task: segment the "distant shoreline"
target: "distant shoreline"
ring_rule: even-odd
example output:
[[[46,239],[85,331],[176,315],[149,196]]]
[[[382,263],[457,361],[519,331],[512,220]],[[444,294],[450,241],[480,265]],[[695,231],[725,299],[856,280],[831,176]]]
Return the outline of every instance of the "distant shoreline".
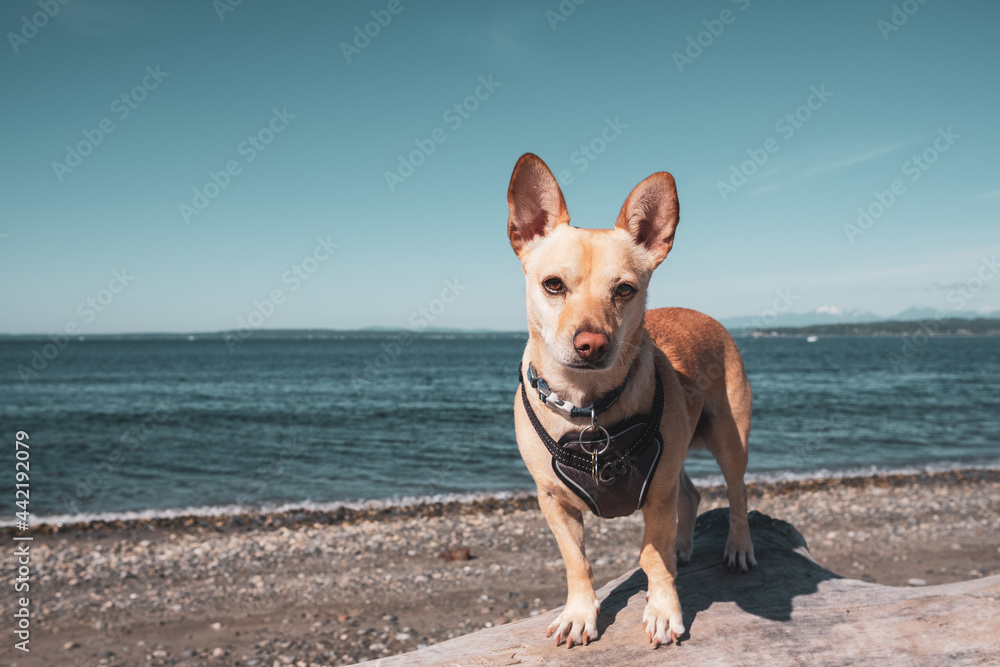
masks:
[[[357,340],[392,337],[397,337],[404,334],[418,338],[462,337],[463,338],[495,337],[527,339],[527,331],[506,331],[439,329],[425,329],[419,332],[405,329],[377,329],[343,330],[322,329],[312,330],[288,329],[264,329],[254,330],[252,337],[246,337],[245,343],[255,340]],[[225,337],[239,335],[234,329],[225,331],[180,333],[103,333],[72,336],[67,339],[74,342],[95,341],[141,341],[194,342],[210,340],[215,341],[223,341]],[[58,334],[0,334],[0,342],[49,342],[53,336],[59,338],[67,338]]]
[[[921,320],[890,320],[871,322],[810,325],[794,327],[729,327],[730,333],[736,337],[799,337],[813,335],[851,337],[902,337],[921,334],[933,336],[972,337],[1000,337],[1000,318],[932,318]],[[253,331],[253,340],[330,340],[363,339],[400,336],[404,334],[418,338],[460,337],[465,338],[491,337],[527,339],[527,331],[442,328],[429,327],[418,331],[402,328],[378,327],[350,330],[326,329],[257,329]],[[227,336],[239,335],[236,330],[211,332],[153,333],[100,333],[77,336],[66,336],[62,334],[0,334],[0,342],[48,342],[54,337],[70,341],[186,341],[223,340]]]
[[[934,336],[989,337],[1000,336],[1000,318],[945,317],[941,319],[905,320],[882,320],[875,322],[846,322],[838,324],[817,324],[795,327],[728,327],[730,333],[737,337],[751,336],[796,337],[813,335],[855,337],[860,338],[886,336],[911,336],[922,332]],[[419,338],[437,338],[441,336],[527,338],[529,332],[486,329],[458,329],[442,327],[430,327],[417,331],[411,329],[386,327],[366,327],[362,329],[255,329],[252,337],[257,340],[332,340],[363,339],[384,336],[397,336],[405,334]],[[0,334],[0,342],[47,342],[53,337],[74,341],[97,340],[120,341],[192,341],[222,339],[239,333],[234,329],[223,331],[198,331],[175,333],[100,333],[79,336],[66,336],[62,334]]]

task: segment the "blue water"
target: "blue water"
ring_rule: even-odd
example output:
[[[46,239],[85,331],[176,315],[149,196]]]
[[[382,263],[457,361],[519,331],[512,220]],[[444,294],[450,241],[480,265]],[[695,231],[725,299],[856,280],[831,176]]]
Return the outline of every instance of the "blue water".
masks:
[[[392,334],[358,334],[337,339],[246,340],[232,354],[219,336],[186,340],[72,341],[34,377],[22,381],[16,367],[31,365],[33,350],[41,351],[43,342],[0,342],[0,426],[8,441],[18,429],[31,435],[31,508],[36,515],[112,512],[225,505],[361,499],[532,488],[531,480],[519,456],[513,436],[512,405],[524,335],[417,335],[400,347]],[[931,465],[991,466],[1000,460],[1000,338],[935,338],[919,349],[902,371],[894,370],[887,355],[901,353],[901,338],[880,338],[823,338],[812,344],[800,338],[739,338],[755,396],[750,461],[751,474],[821,474],[866,468],[892,469]],[[719,473],[709,454],[695,453],[688,459],[688,472],[697,480]],[[11,447],[3,491],[12,499],[14,460]]]

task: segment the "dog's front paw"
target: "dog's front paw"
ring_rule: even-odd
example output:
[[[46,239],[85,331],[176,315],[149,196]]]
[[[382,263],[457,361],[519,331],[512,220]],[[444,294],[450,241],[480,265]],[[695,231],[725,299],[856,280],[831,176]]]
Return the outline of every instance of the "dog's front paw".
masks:
[[[675,548],[676,563],[679,567],[690,563],[691,558],[693,551],[693,545],[689,543],[687,544],[682,544],[678,541]]]
[[[732,532],[730,532],[724,555],[724,560],[727,566],[731,571],[741,573],[750,572],[757,564],[754,554],[754,548],[749,534],[745,533],[736,535]]]
[[[546,632],[546,638],[555,633],[557,647],[565,638],[568,649],[577,644],[585,645],[597,638],[596,620],[601,607],[595,598],[590,600],[569,600],[564,609],[548,628]]]
[[[677,641],[685,632],[680,604],[676,598],[671,602],[665,596],[653,597],[647,595],[647,603],[643,616],[643,629],[648,641],[657,647],[661,644],[666,644]]]

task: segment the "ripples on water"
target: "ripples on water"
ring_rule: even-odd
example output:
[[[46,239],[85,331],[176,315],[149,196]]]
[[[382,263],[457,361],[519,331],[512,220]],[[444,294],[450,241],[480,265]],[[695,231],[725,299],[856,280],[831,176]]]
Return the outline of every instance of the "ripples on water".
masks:
[[[321,340],[245,340],[232,355],[219,336],[187,340],[92,340],[71,343],[37,378],[22,383],[14,368],[29,363],[40,342],[0,342],[0,414],[7,434],[23,428],[32,436],[32,509],[39,514],[122,511],[172,507],[375,498],[531,488],[532,482],[519,456],[513,436],[512,408],[524,335],[421,335],[397,351],[392,334],[368,334]],[[876,467],[885,469],[953,463],[971,467],[1000,459],[1000,338],[935,338],[922,347],[903,372],[894,372],[887,355],[901,352],[900,338],[821,338],[813,344],[802,338],[740,338],[755,397],[749,472],[753,474],[805,473]],[[718,474],[714,460],[703,452],[691,454],[686,468],[694,478]]]

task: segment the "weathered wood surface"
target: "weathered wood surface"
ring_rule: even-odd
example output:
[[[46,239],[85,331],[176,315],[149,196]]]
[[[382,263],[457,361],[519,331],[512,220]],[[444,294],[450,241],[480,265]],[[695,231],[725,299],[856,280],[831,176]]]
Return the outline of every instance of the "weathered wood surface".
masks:
[[[718,509],[699,516],[692,562],[679,570],[678,587],[688,632],[678,644],[653,649],[645,640],[641,626],[646,580],[641,570],[634,570],[609,583],[597,593],[602,606],[598,621],[599,639],[588,646],[557,647],[543,635],[559,609],[535,617],[466,635],[418,651],[377,661],[377,665],[532,665],[571,664],[609,666],[675,663],[689,665],[909,665],[1000,664],[1000,576],[944,585],[912,588],[883,586],[842,578],[814,562],[800,533],[791,525],[753,511],[750,521],[759,568],[747,575],[732,574],[720,563],[728,527],[728,510]]]

